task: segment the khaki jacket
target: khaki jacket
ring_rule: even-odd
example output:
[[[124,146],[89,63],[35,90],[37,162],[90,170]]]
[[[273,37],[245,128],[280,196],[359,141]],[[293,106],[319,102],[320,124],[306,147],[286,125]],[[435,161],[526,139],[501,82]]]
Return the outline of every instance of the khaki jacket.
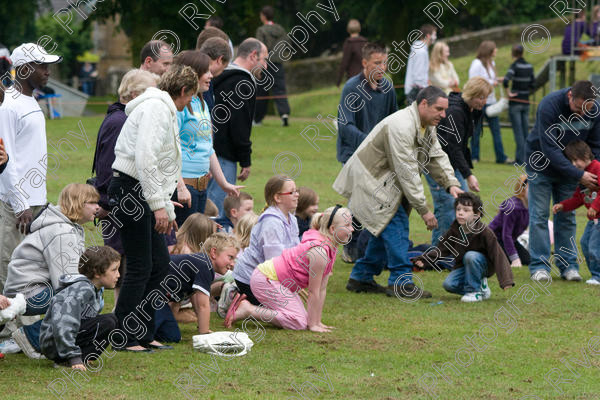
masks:
[[[420,173],[428,173],[441,185],[447,189],[451,186],[460,186],[446,154],[438,143],[435,127],[428,127],[421,135],[421,124],[416,101],[413,104],[387,117],[377,124],[346,163],[333,184],[333,189],[349,200],[348,206],[354,215],[368,231],[377,236],[383,231],[402,203],[408,213],[414,207],[421,216],[429,212]]]

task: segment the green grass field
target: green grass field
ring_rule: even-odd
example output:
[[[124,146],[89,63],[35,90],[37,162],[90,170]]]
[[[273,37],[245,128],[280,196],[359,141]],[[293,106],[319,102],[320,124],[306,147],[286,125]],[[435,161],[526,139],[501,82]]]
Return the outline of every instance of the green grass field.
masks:
[[[539,288],[524,294],[531,285],[527,268],[515,270],[517,287],[505,292],[498,287],[496,278],[489,279],[493,298],[482,303],[464,305],[457,296],[446,293],[441,285],[446,273],[430,272],[417,274],[425,288],[433,293],[433,298],[408,303],[381,295],[352,294],[344,289],[352,266],[336,261],[322,318],[325,323],[337,327],[336,333],[322,334],[281,330],[264,323],[264,335],[248,355],[231,361],[211,357],[191,350],[195,326],[181,326],[183,339],[174,350],[149,354],[105,353],[97,372],[88,372],[87,379],[80,377],[74,382],[66,377],[67,369],[53,369],[50,360],[30,360],[24,354],[8,355],[0,362],[2,399],[34,399],[55,397],[48,387],[51,383],[63,399],[193,399],[426,399],[431,397],[418,384],[423,377],[431,387],[436,376],[437,386],[432,392],[440,399],[599,399],[598,368],[600,364],[593,337],[598,334],[598,289],[581,283],[553,282],[546,293]],[[310,114],[301,119],[292,119],[290,128],[281,128],[277,119],[267,119],[264,125],[253,130],[253,166],[246,190],[255,197],[255,212],[263,206],[263,185],[274,172],[273,162],[282,152],[292,152],[300,158],[302,166],[295,183],[312,187],[320,194],[320,209],[345,201],[330,188],[341,166],[335,159],[335,137],[317,142],[321,151],[316,151],[299,133],[310,124],[318,126],[322,135],[328,134],[325,128]],[[49,201],[56,202],[61,187],[70,182],[85,182],[89,174],[96,134],[102,120],[101,116],[48,121],[48,142],[55,144],[67,138],[74,147],[62,142],[60,167],[48,178]],[[491,136],[487,128],[482,141],[482,160],[475,168],[485,202],[516,171],[514,167],[494,164]],[[416,243],[428,242],[430,236],[420,218],[412,213],[410,238]],[[562,394],[543,378],[554,368],[561,370],[563,379],[574,381],[557,385]],[[438,367],[450,361],[458,370],[447,370],[449,383],[435,373],[432,363]],[[512,131],[502,130],[508,155],[514,155]],[[185,394],[173,382],[189,377],[192,385]],[[319,113],[335,113],[336,102],[320,99],[329,106],[318,109]],[[68,133],[80,133],[80,126],[85,130],[90,146]],[[470,336],[480,351],[465,350],[465,336]],[[578,210],[578,238],[582,233],[585,221],[583,210]],[[222,330],[222,321],[216,315],[211,318],[211,329]],[[109,290],[105,310],[113,309],[113,296]],[[579,375],[574,376],[560,360],[566,358],[570,368]],[[385,271],[377,280],[385,284],[388,275]],[[302,112],[299,101],[294,100],[293,109]],[[582,265],[583,279],[589,278],[589,271]],[[518,313],[507,303],[511,296]],[[290,170],[292,164],[274,163]],[[493,215],[497,209],[491,208],[486,211]],[[319,96],[309,101],[319,102]]]

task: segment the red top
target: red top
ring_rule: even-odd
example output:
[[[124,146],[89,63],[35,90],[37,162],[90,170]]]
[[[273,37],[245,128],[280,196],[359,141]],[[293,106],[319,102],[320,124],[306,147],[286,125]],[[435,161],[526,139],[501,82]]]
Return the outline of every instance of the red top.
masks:
[[[586,187],[579,185],[572,197],[559,203],[563,205],[563,211],[571,211],[583,205],[587,208],[591,207],[600,213],[600,195],[596,192],[592,191]],[[600,162],[594,159],[584,171],[600,176]]]

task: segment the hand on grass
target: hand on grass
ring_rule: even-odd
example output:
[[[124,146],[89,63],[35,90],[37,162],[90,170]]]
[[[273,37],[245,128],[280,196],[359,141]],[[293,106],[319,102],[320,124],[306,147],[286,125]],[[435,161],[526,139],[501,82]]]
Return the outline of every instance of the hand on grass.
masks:
[[[71,366],[71,369],[75,369],[85,371],[87,371],[86,367],[82,364],[75,364]]]
[[[331,332],[331,330],[323,327],[319,325],[314,325],[316,326],[309,326],[309,330],[313,332]]]
[[[511,264],[511,267],[522,267],[522,264],[520,258],[516,258],[518,259],[513,260]]]

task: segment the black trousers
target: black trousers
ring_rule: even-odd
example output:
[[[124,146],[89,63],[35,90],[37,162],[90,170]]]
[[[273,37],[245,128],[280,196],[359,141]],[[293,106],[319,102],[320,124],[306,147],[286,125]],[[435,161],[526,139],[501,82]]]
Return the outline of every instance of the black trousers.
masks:
[[[108,337],[111,332],[118,327],[118,320],[114,314],[110,313],[104,314],[91,318],[81,320],[79,332],[76,338],[76,345],[82,350],[81,359],[85,361],[98,359],[109,343]],[[65,362],[68,360],[58,359],[54,362],[60,363]]]
[[[274,96],[281,96],[286,95],[285,77],[283,65],[279,63],[268,63],[267,70],[263,74],[269,74],[273,77],[274,81],[271,91]],[[268,102],[270,100],[256,100],[254,120],[257,124],[263,120],[267,112]],[[290,114],[290,107],[287,98],[283,97],[284,98],[276,98],[275,103],[279,115]],[[258,85],[256,93],[257,97],[262,96],[267,96],[269,93],[265,90],[263,85]],[[274,67],[279,70],[275,71]]]
[[[145,345],[154,340],[154,330],[155,310],[151,304],[154,296],[147,296],[150,292],[157,290],[163,293],[160,284],[168,272],[168,267],[170,260],[164,236],[158,233],[154,228],[156,222],[154,214],[143,197],[141,188],[137,180],[121,174],[121,177],[112,177],[108,192],[115,217],[120,223],[120,230],[122,242],[127,262],[127,267],[115,311],[120,327],[127,335],[126,347],[138,345]]]
[[[514,244],[515,248],[517,251],[519,258],[521,261],[522,265],[529,265],[531,260],[529,251],[524,247],[516,240],[515,239]],[[507,256],[508,258],[508,255],[502,242],[503,241],[499,241],[500,244],[502,248]]]

